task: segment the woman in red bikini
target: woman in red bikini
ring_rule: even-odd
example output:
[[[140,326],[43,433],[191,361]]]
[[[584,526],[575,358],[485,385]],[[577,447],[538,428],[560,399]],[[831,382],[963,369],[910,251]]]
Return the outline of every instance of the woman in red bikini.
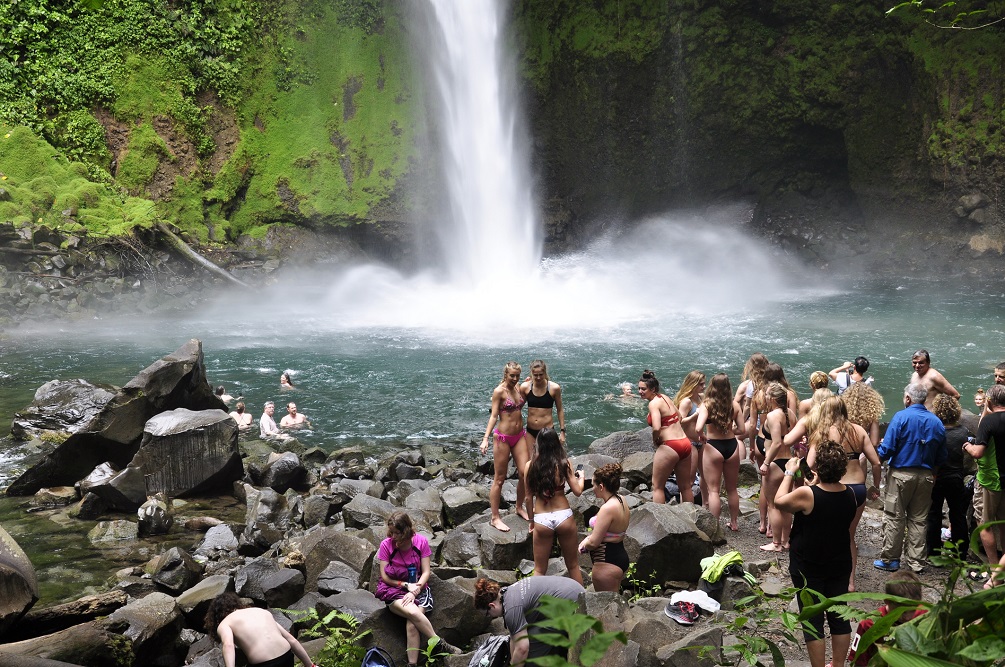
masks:
[[[526,399],[520,387],[521,366],[512,360],[505,365],[502,381],[493,391],[491,413],[480,447],[481,454],[485,455],[488,451],[490,433],[494,435],[493,447],[494,477],[490,492],[491,526],[503,532],[511,530],[502,520],[500,513],[502,486],[507,474],[509,461],[511,454],[519,476],[517,488],[517,514],[527,520],[524,476],[526,465],[529,459],[529,448],[522,412]]]
[[[638,386],[640,396],[649,402],[647,421],[652,428],[655,450],[652,476],[653,488],[653,501],[662,504],[666,503],[665,486],[671,472],[676,473],[677,479],[686,481],[680,484],[681,503],[693,503],[693,494],[689,478],[691,470],[691,442],[686,436],[680,423],[681,415],[674,403],[664,394],[659,391],[659,382],[653,372],[647,369],[643,373]]]

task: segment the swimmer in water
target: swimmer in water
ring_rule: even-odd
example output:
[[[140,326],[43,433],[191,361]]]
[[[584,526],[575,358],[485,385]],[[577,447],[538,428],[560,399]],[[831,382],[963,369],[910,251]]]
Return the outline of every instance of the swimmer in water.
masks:
[[[237,423],[240,431],[250,428],[253,423],[253,417],[250,413],[246,412],[246,407],[244,402],[238,402],[235,407],[235,410],[229,414]]]
[[[529,457],[529,443],[523,421],[522,408],[527,401],[520,387],[521,366],[512,360],[505,365],[503,378],[493,391],[490,417],[480,447],[481,454],[486,455],[489,449],[489,435],[493,435],[493,450],[494,477],[490,491],[491,525],[502,532],[507,532],[511,529],[503,521],[500,514],[502,487],[507,475],[509,460],[512,455],[519,477],[517,488],[516,513],[526,520],[530,518],[526,508],[525,471]]]
[[[292,382],[291,375],[289,371],[285,371],[287,372],[282,373],[280,379],[280,387],[284,389],[292,389],[296,387]]]

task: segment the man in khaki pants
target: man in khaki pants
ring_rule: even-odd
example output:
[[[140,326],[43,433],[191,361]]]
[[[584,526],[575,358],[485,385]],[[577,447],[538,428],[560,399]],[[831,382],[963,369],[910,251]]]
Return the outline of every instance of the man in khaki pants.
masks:
[[[938,466],[945,462],[948,454],[945,441],[945,429],[940,420],[924,406],[928,391],[921,382],[913,382],[904,389],[904,409],[894,416],[878,449],[880,459],[890,460],[884,499],[883,547],[880,559],[873,561],[876,568],[888,571],[898,571],[905,544],[905,526],[906,530],[906,565],[916,573],[923,571],[926,548],[926,525],[934,479]]]

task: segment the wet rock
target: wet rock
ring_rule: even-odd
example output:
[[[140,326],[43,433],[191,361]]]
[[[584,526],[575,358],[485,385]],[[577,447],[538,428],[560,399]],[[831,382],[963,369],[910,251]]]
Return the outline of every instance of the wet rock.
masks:
[[[305,526],[323,525],[327,525],[334,514],[338,512],[340,507],[333,502],[330,496],[318,494],[309,496],[303,501],[303,522]]]
[[[986,208],[979,208],[970,212],[967,218],[970,221],[980,225],[984,225],[991,221],[991,216]]]
[[[109,385],[96,385],[82,379],[73,380],[53,380],[44,384],[36,390],[33,401],[29,406],[15,414],[11,429],[12,436],[19,439],[30,439],[34,437],[40,437],[43,432],[53,432],[74,433],[82,429],[115,397],[117,388]]]
[[[119,469],[109,462],[105,462],[96,466],[87,476],[80,480],[77,484],[80,490],[81,495],[87,494],[94,485],[105,483],[119,472]]]
[[[35,495],[32,500],[32,504],[39,507],[60,507],[72,504],[78,500],[77,492],[75,488],[71,486],[61,486],[63,487],[41,488]]]
[[[0,637],[30,609],[38,599],[38,585],[36,575],[30,560],[18,544],[4,529],[0,526],[0,590],[4,592],[0,597]]]
[[[156,414],[178,408],[194,410],[221,409],[226,407],[214,393],[206,378],[201,342],[193,339],[173,353],[164,357],[145,369],[116,393],[84,427],[72,434],[52,452],[14,481],[7,490],[8,495],[30,495],[45,486],[71,485],[89,473],[99,464],[107,461],[118,467],[125,467],[137,452],[146,422]]]
[[[102,482],[95,483],[89,486],[90,493],[99,497],[110,507],[123,511],[130,512],[135,511],[147,500],[146,485],[141,469],[128,467]]]
[[[147,536],[167,534],[173,524],[173,518],[166,503],[162,497],[151,497],[137,510],[138,520],[138,531],[140,536]]]
[[[290,509],[286,497],[269,488],[259,489],[247,486],[246,491],[247,497],[244,535],[249,539],[253,538],[255,532],[260,531],[270,526],[282,532],[286,531],[290,525]]]
[[[25,615],[11,633],[6,636],[8,642],[35,637],[39,637],[59,631],[106,616],[127,603],[128,599],[126,593],[120,590],[114,590],[94,595],[85,596],[73,601],[40,609],[32,609]]]
[[[632,512],[632,520],[625,538],[625,547],[632,561],[637,562],[637,569],[641,576],[646,577],[651,573],[655,575],[657,582],[676,580],[695,582],[701,575],[700,559],[713,555],[714,550],[710,538],[698,529],[691,516],[689,509],[676,505],[665,505],[649,503]]]
[[[977,209],[987,207],[989,202],[986,196],[980,192],[975,192],[960,197],[958,201],[960,206],[967,214]]]
[[[458,528],[448,532],[443,540],[440,555],[443,562],[449,565],[457,567],[478,567],[482,564],[480,543],[477,534],[469,530]]]
[[[112,521],[100,521],[88,534],[88,538],[92,544],[111,543],[134,540],[138,539],[138,527],[136,523],[125,520],[114,520]]]
[[[202,531],[206,531],[223,523],[219,518],[205,516],[203,517],[195,517],[186,520],[184,525],[187,530]]]
[[[362,493],[379,499],[384,497],[384,485],[371,479],[343,479],[331,486],[331,492],[345,494],[350,499]]]
[[[308,472],[301,462],[300,458],[294,452],[287,452],[280,454],[274,454],[262,472],[261,477],[261,485],[269,487],[280,493],[284,493],[291,488],[305,490]]]
[[[65,630],[40,637],[0,645],[0,664],[11,667],[22,665],[26,667],[55,667],[62,665],[85,665],[99,667],[118,667],[122,664],[118,658],[124,653],[128,654],[130,643],[121,636],[106,629],[101,622],[94,621],[71,627]],[[40,664],[31,660],[55,661],[55,664],[43,662]]]
[[[305,577],[299,570],[288,568],[283,568],[264,577],[261,581],[261,585],[266,605],[271,608],[285,608],[300,599],[304,592]]]
[[[203,571],[203,566],[198,563],[185,551],[176,546],[156,558],[152,567],[152,578],[155,583],[161,586],[173,595],[177,595],[194,586],[199,580]]]
[[[238,545],[238,540],[233,531],[228,525],[223,524],[210,528],[207,532],[203,540],[196,549],[195,554],[206,558],[217,558],[237,549]]]
[[[269,576],[279,571],[279,566],[277,562],[268,558],[256,558],[239,570],[235,575],[234,583],[236,592],[239,596],[249,598],[259,603],[266,603],[265,582]]]
[[[602,454],[620,461],[632,453],[643,452],[648,452],[651,456],[653,452],[652,431],[648,428],[635,432],[623,431],[614,433],[596,440],[588,447],[588,452],[592,454]]]
[[[142,471],[146,481],[147,493],[163,493],[171,497],[182,497],[199,494],[226,487],[243,476],[236,422],[223,410],[210,410],[194,411],[182,408],[159,413],[146,423],[140,448],[129,465]]]
[[[184,658],[187,649],[179,640],[179,635],[183,625],[183,617],[173,597],[162,593],[156,592],[116,610],[105,622],[106,627],[111,628],[126,626],[121,633],[132,642],[135,664],[150,665],[154,667],[177,667]]]

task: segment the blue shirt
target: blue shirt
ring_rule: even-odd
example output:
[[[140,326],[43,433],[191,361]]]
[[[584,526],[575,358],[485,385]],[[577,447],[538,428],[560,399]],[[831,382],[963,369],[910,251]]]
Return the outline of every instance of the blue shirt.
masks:
[[[891,468],[919,467],[933,470],[944,463],[948,455],[945,437],[945,428],[941,421],[922,404],[913,404],[894,415],[889,424],[884,437],[877,451],[882,460],[889,458]]]

